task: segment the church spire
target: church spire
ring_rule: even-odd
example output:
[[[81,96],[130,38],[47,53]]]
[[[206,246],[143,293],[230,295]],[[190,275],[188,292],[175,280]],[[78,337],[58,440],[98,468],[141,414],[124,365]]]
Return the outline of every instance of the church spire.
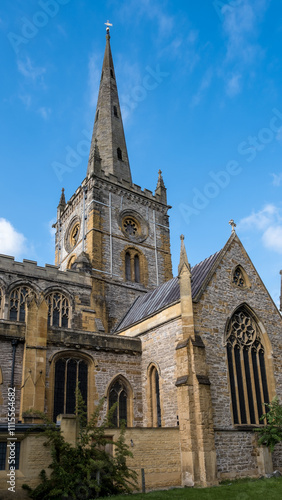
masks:
[[[113,61],[110,43],[110,22],[106,22],[107,27],[106,44],[98,99],[88,165],[87,175],[99,174],[99,169],[103,169],[106,174],[112,174],[131,183],[132,182],[127,150],[119,101]],[[100,157],[100,162],[96,160]]]

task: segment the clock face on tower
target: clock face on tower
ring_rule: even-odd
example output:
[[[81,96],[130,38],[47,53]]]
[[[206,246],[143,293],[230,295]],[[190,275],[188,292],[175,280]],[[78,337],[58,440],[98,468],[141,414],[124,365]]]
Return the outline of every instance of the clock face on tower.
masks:
[[[67,252],[70,252],[77,244],[79,240],[80,232],[80,219],[79,217],[75,217],[70,223],[67,229],[65,236],[65,241],[64,241]]]

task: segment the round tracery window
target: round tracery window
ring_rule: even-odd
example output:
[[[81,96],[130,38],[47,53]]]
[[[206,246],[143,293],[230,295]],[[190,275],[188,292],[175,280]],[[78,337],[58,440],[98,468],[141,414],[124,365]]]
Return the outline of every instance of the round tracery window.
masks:
[[[137,236],[138,232],[138,226],[135,220],[131,218],[125,218],[123,222],[123,229],[125,233],[129,236]]]

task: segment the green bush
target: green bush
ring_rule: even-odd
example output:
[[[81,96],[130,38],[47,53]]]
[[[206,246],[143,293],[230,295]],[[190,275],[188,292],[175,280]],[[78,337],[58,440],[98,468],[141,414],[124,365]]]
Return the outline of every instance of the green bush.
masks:
[[[43,433],[46,437],[45,446],[50,446],[52,461],[49,466],[51,473],[48,478],[45,469],[40,472],[41,483],[33,489],[26,484],[22,487],[28,491],[30,498],[41,500],[78,499],[89,500],[111,495],[126,493],[130,493],[133,489],[137,489],[137,474],[126,466],[126,458],[133,456],[125,442],[125,424],[122,425],[119,438],[114,444],[116,453],[112,456],[104,450],[107,443],[114,443],[105,437],[105,429],[109,427],[115,407],[114,406],[99,427],[98,421],[104,400],[100,402],[89,423],[86,423],[86,414],[81,394],[77,390],[77,416],[79,424],[79,436],[76,445],[72,446],[66,442],[60,429],[43,414],[39,414],[45,423]]]
[[[259,445],[263,445],[268,446],[272,453],[276,444],[282,441],[282,407],[276,396],[271,403],[265,405],[267,409],[266,413],[261,417],[261,420],[266,420],[267,424],[260,429],[255,429],[259,434]]]

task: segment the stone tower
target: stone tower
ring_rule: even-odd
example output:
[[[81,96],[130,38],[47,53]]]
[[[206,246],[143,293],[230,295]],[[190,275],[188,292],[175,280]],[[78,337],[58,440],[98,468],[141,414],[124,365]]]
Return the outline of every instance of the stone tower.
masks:
[[[109,28],[107,28],[106,45],[86,178],[66,204],[63,190],[57,211],[55,263],[63,270],[70,269],[91,274],[93,283],[92,306],[96,316],[101,322],[101,331],[110,332],[123,316],[138,295],[143,294],[172,278],[168,210],[166,190],[160,170],[155,193],[132,183],[131,173],[126,144],[110,42]]]

